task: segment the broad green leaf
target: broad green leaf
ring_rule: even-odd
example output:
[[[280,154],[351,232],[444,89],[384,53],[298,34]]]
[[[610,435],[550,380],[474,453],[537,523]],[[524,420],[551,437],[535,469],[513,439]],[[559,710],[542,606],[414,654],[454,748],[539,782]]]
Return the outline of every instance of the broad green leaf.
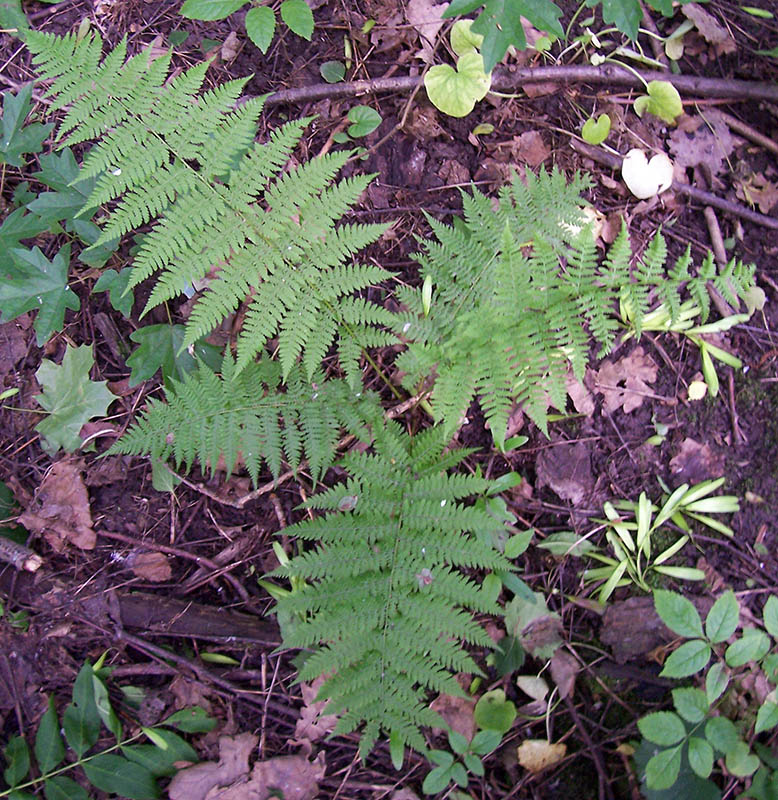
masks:
[[[472,753],[465,753],[462,758],[464,765],[469,773],[480,777],[485,774],[485,769],[480,757]]]
[[[19,38],[23,38],[24,32],[29,29],[29,23],[21,7],[21,0],[0,0],[0,26],[6,33],[19,36]]]
[[[486,755],[498,747],[502,740],[502,734],[499,730],[493,729],[486,729],[477,732],[470,743],[470,750],[474,753],[481,755]]]
[[[757,661],[767,654],[770,648],[770,638],[763,632],[755,628],[746,628],[741,638],[730,644],[725,653],[726,663],[731,667],[739,667],[750,661]]]
[[[37,246],[31,250],[15,249],[11,251],[16,275],[10,279],[0,282],[0,310],[3,322],[9,321],[29,311],[38,310],[34,325],[38,347],[44,345],[53,333],[63,328],[65,309],[77,310],[81,307],[79,298],[69,287],[67,280],[70,257],[70,244],[62,247],[50,262]]]
[[[92,290],[95,293],[107,291],[109,295],[109,299],[111,306],[126,318],[130,317],[134,300],[134,293],[130,291],[124,294],[133,271],[131,267],[125,267],[118,273],[112,269],[105,270],[99,277]]]
[[[751,753],[749,746],[743,741],[738,741],[731,749],[726,752],[725,759],[725,763],[728,771],[734,775],[740,777],[746,777],[753,774],[758,768],[760,764],[759,758],[755,755]]]
[[[18,208],[6,217],[0,227],[0,281],[4,281],[15,276],[21,277],[25,274],[20,271],[11,255],[11,251],[19,247],[23,239],[31,239],[46,230],[46,226],[35,215],[27,213],[25,208]]]
[[[678,777],[681,765],[681,747],[676,747],[660,751],[649,760],[645,773],[647,785],[652,789],[659,790],[668,789],[672,787]]]
[[[429,772],[423,781],[422,790],[425,794],[436,794],[442,791],[448,786],[451,781],[451,766],[447,767],[439,766]]]
[[[767,699],[759,709],[757,716],[755,727],[755,733],[758,734],[764,731],[771,730],[778,725],[778,703]]]
[[[185,733],[204,733],[213,729],[217,725],[216,720],[208,715],[199,705],[187,708],[181,709],[165,719],[160,725],[171,726]]]
[[[525,659],[525,652],[518,638],[514,636],[509,635],[500,640],[496,645],[493,665],[498,675],[502,676],[509,675],[521,668]]]
[[[472,32],[472,20],[466,19],[462,19],[456,21],[452,27],[450,34],[450,41],[453,52],[458,56],[464,55],[465,53],[480,50],[483,42],[483,36],[479,34]]]
[[[94,674],[91,665],[87,663],[81,669],[74,683],[72,693],[72,701],[65,710],[63,716],[63,726],[65,737],[69,745],[79,757],[95,744],[98,738],[100,730],[100,717],[95,702],[92,678]],[[89,357],[91,362],[91,348],[84,347],[89,353]]]
[[[30,758],[29,749],[26,740],[21,736],[14,736],[9,739],[8,743],[4,749],[3,754],[7,765],[3,773],[4,779],[8,785],[12,787],[22,782],[29,772],[30,764]]]
[[[709,710],[709,705],[705,693],[699,689],[691,687],[677,688],[672,691],[673,702],[676,710],[680,716],[688,722],[694,724],[701,722],[706,716]]]
[[[709,705],[714,703],[723,693],[726,689],[729,683],[729,677],[723,663],[717,662],[708,670],[705,680],[705,691],[707,700]]]
[[[163,381],[167,386],[172,379],[179,380],[196,367],[197,362],[195,355],[216,371],[221,363],[218,348],[200,341],[193,346],[194,355],[186,348],[181,350],[185,337],[185,326],[161,324],[145,326],[135,331],[130,335],[130,339],[140,345],[125,362],[131,369],[129,386],[133,387],[152,377],[161,368]]]
[[[584,140],[590,144],[597,145],[603,142],[607,137],[611,128],[611,122],[610,117],[606,114],[602,114],[595,120],[593,116],[585,122],[582,128],[581,135]]]
[[[461,755],[467,751],[468,747],[468,740],[464,735],[456,731],[450,730],[448,735],[449,745],[454,753],[458,755]]]
[[[763,611],[763,622],[766,629],[771,636],[778,641],[778,597],[771,595],[766,602]]]
[[[186,0],[180,9],[179,14],[187,18],[211,21],[223,19],[238,10],[245,4],[247,0]]]
[[[82,767],[87,777],[92,784],[103,791],[116,794],[129,800],[154,800],[160,796],[160,791],[152,774],[143,766],[111,753],[103,753],[83,763]]]
[[[739,605],[733,590],[728,590],[717,599],[707,615],[705,626],[706,637],[714,644],[726,641],[735,632],[739,619]]]
[[[523,593],[513,598],[506,608],[505,620],[508,633],[517,636],[524,650],[539,659],[550,659],[562,643],[560,619],[557,614],[549,610],[543,595],[537,592],[531,592],[528,596]]]
[[[260,50],[263,54],[267,53],[275,32],[276,21],[274,12],[272,8],[268,6],[261,6],[257,7],[253,7],[246,13],[245,22],[246,31],[249,37]]]
[[[703,640],[696,639],[684,643],[667,658],[660,676],[665,677],[678,678],[687,677],[701,671],[708,663],[711,653],[710,646]]]
[[[48,414],[46,418],[35,426],[44,441],[42,443],[47,452],[56,452],[60,447],[71,453],[81,446],[79,432],[82,426],[92,418],[105,416],[107,409],[116,398],[106,387],[107,381],[90,381],[89,372],[94,363],[91,346],[83,345],[75,348],[68,345],[61,366],[45,358],[35,375],[44,392],[34,398]]]
[[[696,774],[702,778],[707,778],[712,771],[714,755],[712,747],[706,740],[699,737],[694,736],[689,739],[688,748],[688,756],[689,764]]]
[[[484,98],[491,86],[491,75],[484,72],[483,58],[478,53],[472,52],[459,57],[456,69],[449,65],[441,64],[433,66],[426,74],[424,82],[429,99],[438,109],[451,116],[464,117],[472,111],[476,102]]]
[[[770,682],[774,684],[778,684],[778,653],[771,653],[764,658],[761,665],[764,672]]]
[[[131,761],[139,764],[144,767],[155,777],[167,777],[176,773],[175,762],[187,762],[196,763],[198,759],[196,752],[184,739],[172,731],[156,727],[153,734],[166,744],[166,750],[152,744],[133,745],[122,748],[122,754]]]
[[[690,600],[675,592],[657,589],[653,592],[655,608],[658,614],[667,627],[680,636],[690,638],[703,636],[703,629],[700,617],[694,605]]]
[[[649,82],[647,86],[647,94],[639,97],[633,102],[634,109],[641,118],[645,112],[653,114],[669,124],[675,124],[675,119],[683,113],[683,108],[680,96],[676,88],[670,82],[654,80]]]
[[[65,231],[75,233],[86,247],[81,249],[76,257],[81,263],[98,268],[103,266],[118,248],[119,238],[113,239],[97,244],[102,235],[102,230],[91,220],[76,218],[65,220]]]
[[[304,0],[285,0],[281,3],[280,10],[280,14],[283,21],[290,29],[294,33],[310,42],[314,28],[314,20],[312,12],[310,8]]]
[[[28,209],[37,215],[48,225],[66,219],[72,219],[83,209],[96,181],[94,179],[78,181],[79,168],[70,147],[58,153],[51,153],[40,157],[41,170],[32,176],[49,187],[54,191],[40,193],[35,200],[28,204]]]
[[[516,707],[512,701],[506,699],[505,692],[499,688],[483,694],[476,704],[474,712],[475,722],[480,729],[487,730],[494,730],[504,733],[510,729],[517,715]]]
[[[642,15],[642,11],[639,0],[602,0],[602,13],[604,22],[615,26],[633,40],[637,38],[638,30]],[[586,0],[586,6],[593,7],[599,4],[601,0]]]
[[[645,739],[662,746],[669,746],[677,744],[686,737],[686,728],[681,718],[673,712],[660,711],[649,714],[638,721],[638,728]]]
[[[65,749],[60,730],[60,723],[57,715],[53,698],[49,696],[47,709],[40,721],[36,736],[34,749],[37,762],[41,773],[45,774],[53,770],[63,761],[65,754]]]
[[[732,721],[725,717],[713,717],[708,719],[705,725],[705,736],[708,741],[719,753],[724,754],[733,749],[737,744],[739,740],[737,729]]]
[[[515,559],[526,551],[532,539],[534,531],[531,529],[514,534],[505,543],[504,555],[510,559]]]
[[[0,139],[0,163],[7,163],[13,166],[22,167],[25,162],[22,156],[26,153],[35,153],[41,150],[43,141],[47,138],[54,126],[50,124],[43,125],[35,122],[25,127],[24,122],[31,109],[32,83],[28,83],[21,87],[16,95],[9,91],[3,94],[2,135]]]
[[[350,108],[346,117],[353,123],[348,127],[347,131],[350,136],[356,138],[368,135],[378,127],[382,121],[381,115],[373,108],[361,105]]]
[[[345,78],[346,68],[342,61],[330,60],[321,64],[320,69],[320,73],[323,79],[328,83],[337,83],[341,81]]]
[[[56,776],[49,779],[44,782],[44,794],[47,800],[89,800],[89,796],[86,790],[72,779],[65,776]]]

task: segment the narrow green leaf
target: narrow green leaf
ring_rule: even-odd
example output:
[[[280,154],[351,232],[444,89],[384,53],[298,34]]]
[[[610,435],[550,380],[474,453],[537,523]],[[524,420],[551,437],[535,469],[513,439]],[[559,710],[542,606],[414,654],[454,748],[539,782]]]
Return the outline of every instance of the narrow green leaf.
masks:
[[[144,767],[112,753],[103,753],[83,763],[82,767],[87,777],[92,784],[101,790],[118,795],[129,800],[154,800],[160,796],[160,791],[151,773]]]
[[[36,735],[34,749],[38,767],[43,775],[55,769],[63,760],[65,755],[65,748],[60,731],[60,723],[56,711],[53,697],[49,697],[47,710],[41,719]]]
[[[390,736],[389,742],[390,744],[390,755],[394,769],[397,771],[401,770],[403,765],[405,753],[405,745],[397,732],[393,731]]]
[[[187,762],[196,763],[198,759],[196,752],[182,737],[172,731],[161,728],[143,729],[147,736],[152,737],[165,745],[164,750],[156,744],[152,745],[144,744],[127,746],[122,748],[122,754],[131,761],[139,764],[144,767],[155,777],[166,777],[176,773],[176,762]]]
[[[290,29],[294,33],[310,42],[314,28],[314,20],[312,12],[310,8],[304,0],[285,0],[281,3],[280,10],[280,14],[283,21]]]
[[[656,611],[667,627],[680,636],[690,638],[703,636],[703,629],[700,617],[693,603],[678,593],[666,590],[656,589],[653,594]]]
[[[774,595],[770,595],[765,604],[763,611],[763,622],[766,629],[773,638],[778,641],[778,598]]]
[[[688,748],[688,757],[689,763],[693,771],[701,778],[706,778],[712,773],[714,754],[711,745],[704,739],[694,736],[689,739]]]
[[[721,696],[726,689],[729,683],[729,677],[723,663],[717,662],[708,670],[705,680],[705,691],[707,700],[710,706]]]
[[[86,790],[75,781],[67,776],[56,776],[49,779],[44,782],[44,794],[47,800],[89,800],[89,796]]]
[[[660,674],[663,677],[679,678],[691,676],[704,669],[710,659],[711,651],[710,646],[704,640],[696,639],[684,643],[668,657]]]
[[[733,635],[737,627],[740,611],[738,602],[733,591],[728,590],[718,598],[710,610],[706,619],[705,630],[707,638],[714,644],[726,641],[729,637]]]
[[[215,719],[209,716],[205,710],[198,706],[194,706],[187,708],[181,709],[165,719],[161,724],[174,727],[186,733],[204,733],[213,729],[217,723]]]
[[[100,729],[100,717],[95,702],[92,678],[94,673],[89,663],[83,665],[74,683],[72,694],[72,703],[67,706],[63,715],[63,728],[67,742],[79,757],[95,744],[98,738]]]

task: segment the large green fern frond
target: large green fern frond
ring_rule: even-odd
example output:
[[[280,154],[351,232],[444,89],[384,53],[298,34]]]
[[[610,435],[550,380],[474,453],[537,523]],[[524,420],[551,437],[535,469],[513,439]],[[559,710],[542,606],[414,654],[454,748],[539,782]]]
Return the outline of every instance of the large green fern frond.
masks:
[[[426,747],[418,727],[442,722],[424,703],[428,691],[463,694],[452,672],[480,671],[461,645],[468,642],[490,647],[489,638],[473,618],[472,611],[498,612],[479,586],[461,572],[464,568],[511,569],[509,561],[469,532],[490,524],[488,514],[461,502],[488,489],[488,482],[472,475],[448,475],[446,470],[468,454],[464,451],[443,454],[446,438],[439,426],[412,438],[396,423],[372,423],[373,453],[350,451],[338,464],[349,474],[348,480],[311,498],[305,505],[329,513],[290,527],[285,533],[319,544],[291,560],[279,573],[305,581],[304,588],[282,599],[279,606],[287,618],[294,617],[284,643],[289,647],[316,648],[299,674],[304,680],[327,674],[319,696],[330,699],[332,711],[342,715],[335,733],[345,733],[366,722],[361,748],[366,753],[382,730],[420,750]]]

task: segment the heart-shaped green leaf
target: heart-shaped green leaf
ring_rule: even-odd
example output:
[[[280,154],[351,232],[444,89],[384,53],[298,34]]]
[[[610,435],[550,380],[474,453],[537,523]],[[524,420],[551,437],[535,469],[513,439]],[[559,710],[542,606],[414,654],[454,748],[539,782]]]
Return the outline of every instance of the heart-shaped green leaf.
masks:
[[[588,143],[593,145],[597,145],[603,142],[607,137],[610,131],[611,125],[611,120],[607,114],[602,114],[595,120],[593,116],[587,120],[583,125],[581,134],[583,139]]]
[[[467,53],[480,50],[484,37],[480,34],[471,32],[472,20],[464,19],[455,21],[450,34],[450,40],[452,49],[457,56],[461,56]]]
[[[641,117],[646,111],[659,117],[669,124],[675,124],[675,119],[683,113],[681,98],[676,88],[668,82],[655,80],[648,83],[646,95],[637,98],[633,105],[636,112]]]
[[[448,65],[437,65],[432,67],[425,76],[424,83],[430,101],[439,109],[450,116],[463,117],[472,111],[476,102],[482,99],[489,90],[491,83],[491,75],[484,72],[483,59],[477,52],[472,51],[460,56],[456,69]]]

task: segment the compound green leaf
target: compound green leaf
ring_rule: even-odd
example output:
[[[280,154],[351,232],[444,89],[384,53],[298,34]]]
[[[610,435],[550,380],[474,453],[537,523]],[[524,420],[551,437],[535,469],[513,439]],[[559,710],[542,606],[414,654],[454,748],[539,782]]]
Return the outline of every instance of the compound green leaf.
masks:
[[[44,125],[36,123],[25,126],[24,122],[31,109],[32,83],[28,83],[21,87],[16,95],[8,91],[3,94],[2,136],[0,140],[0,163],[7,163],[17,167],[22,167],[25,162],[22,156],[26,153],[35,153],[40,151],[42,144],[53,128],[53,124]]]
[[[702,778],[707,778],[712,771],[714,755],[712,747],[706,740],[699,737],[690,737],[688,745],[688,758],[690,766],[695,773]]]
[[[21,736],[14,736],[9,739],[8,743],[4,749],[3,753],[7,766],[3,773],[4,779],[8,785],[12,787],[22,782],[27,775],[30,767],[30,758],[29,749],[25,739]]]
[[[688,722],[694,724],[701,722],[706,716],[709,710],[709,705],[705,693],[699,689],[691,687],[677,688],[672,691],[673,702],[676,710],[680,716]]]
[[[100,729],[100,717],[95,703],[92,678],[94,674],[91,665],[87,663],[80,670],[73,687],[72,694],[72,702],[67,707],[63,715],[63,728],[66,739],[69,745],[80,758],[85,752],[95,744],[98,738]],[[91,366],[91,348],[84,346],[73,350],[83,350],[88,351],[88,357]],[[68,359],[68,352],[64,358]]]
[[[654,591],[654,602],[656,611],[667,627],[680,636],[690,638],[703,636],[703,631],[701,619],[694,605],[690,600],[675,592],[658,589]]]
[[[65,776],[56,776],[49,779],[44,782],[44,794],[47,800],[90,800],[86,790],[72,779]]]
[[[82,443],[78,432],[89,419],[105,416],[108,407],[116,398],[106,387],[107,381],[90,381],[89,372],[94,363],[91,346],[84,345],[76,347],[68,346],[60,366],[45,358],[35,375],[44,392],[34,398],[49,415],[35,427],[42,437],[44,449],[51,453],[63,448],[70,453],[76,451]],[[91,704],[94,707],[94,698],[90,692]]]
[[[246,0],[186,0],[179,11],[180,15],[187,18],[211,21],[223,19],[236,11],[246,3]]]
[[[602,0],[602,13],[604,22],[615,26],[633,40],[637,38],[639,24],[642,17],[642,11],[639,0]],[[600,0],[586,0],[586,6],[593,7],[599,4]]]
[[[100,276],[93,287],[93,293],[108,291],[111,306],[126,318],[130,316],[134,300],[134,295],[132,291],[125,293],[128,284],[132,273],[132,267],[125,267],[118,273],[112,269],[105,270]]]
[[[160,791],[152,774],[143,766],[111,753],[104,753],[83,763],[82,767],[87,777],[92,784],[103,791],[116,794],[130,800],[154,800],[160,796]]]
[[[766,629],[774,639],[778,640],[778,597],[771,595],[766,602],[763,611],[763,622]]]
[[[36,759],[41,773],[45,774],[51,771],[61,763],[65,755],[65,749],[60,730],[60,725],[53,700],[51,696],[48,701],[48,707],[41,720],[36,735],[34,750]]]
[[[435,65],[425,74],[424,83],[429,99],[435,106],[448,115],[456,117],[464,117],[472,111],[476,102],[484,98],[491,86],[491,75],[484,72],[484,62],[482,56],[475,52],[465,54],[459,58],[456,69],[448,65]]]
[[[718,598],[708,613],[705,624],[706,637],[714,644],[726,641],[735,632],[739,619],[739,604],[732,590],[728,590]]]
[[[276,21],[274,11],[268,6],[261,6],[257,7],[253,7],[247,12],[245,20],[246,31],[249,37],[260,50],[263,54],[266,53],[272,41],[275,31]]]
[[[763,632],[755,628],[746,628],[743,633],[742,637],[729,645],[725,653],[726,663],[731,667],[737,667],[742,666],[750,661],[757,661],[767,654],[770,647],[770,638]]]
[[[660,676],[665,677],[679,678],[693,675],[705,668],[710,658],[711,650],[707,642],[698,639],[684,643],[668,657]]]
[[[660,751],[647,762],[645,774],[648,787],[657,790],[669,789],[677,780],[681,765],[681,748],[678,746],[673,748]]]
[[[638,728],[645,739],[662,746],[672,746],[683,740],[686,735],[686,728],[681,718],[673,712],[662,711],[649,714],[638,721]]]
[[[164,383],[168,384],[171,379],[179,380],[196,367],[196,355],[215,371],[221,364],[219,349],[214,346],[200,341],[193,346],[193,353],[189,353],[189,348],[181,350],[185,335],[185,326],[161,324],[147,326],[134,331],[130,336],[131,340],[140,345],[127,360],[127,365],[132,369],[128,386],[133,387],[149,379],[161,368]]]
[[[76,310],[80,309],[80,299],[70,288],[67,281],[70,258],[70,246],[65,244],[49,262],[38,247],[29,250],[17,248],[11,251],[14,273],[11,278],[0,283],[0,309],[3,323],[30,311],[38,310],[34,326],[38,346],[42,346],[54,332],[63,329],[65,309]]]
[[[280,14],[282,19],[292,32],[309,41],[311,40],[314,28],[314,20],[312,12],[307,3],[302,0],[285,0],[281,3],[280,10]]]

